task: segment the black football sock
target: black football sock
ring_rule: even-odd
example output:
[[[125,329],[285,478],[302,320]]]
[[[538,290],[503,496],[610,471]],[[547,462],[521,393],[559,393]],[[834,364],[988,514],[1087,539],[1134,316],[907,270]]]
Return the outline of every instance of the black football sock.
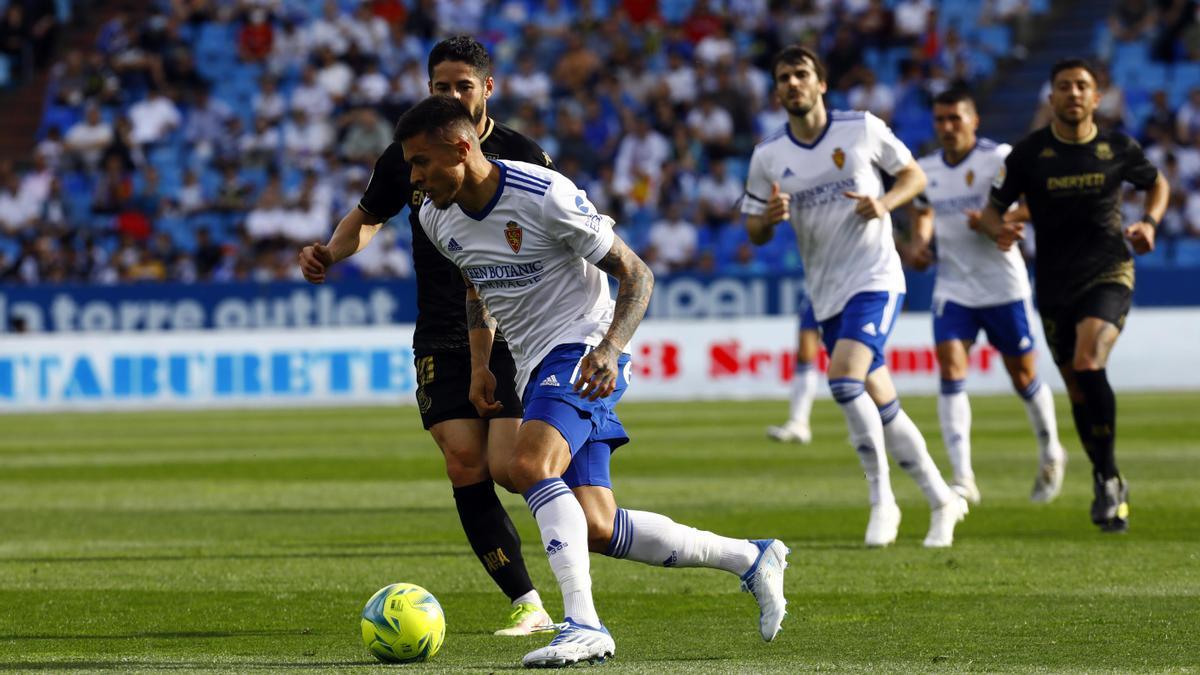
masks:
[[[496,495],[493,481],[487,480],[476,484],[453,489],[457,508],[464,531],[472,548],[488,573],[504,593],[513,601],[534,589],[523,560],[519,535],[507,513]]]
[[[1114,393],[1107,379],[1105,368],[1097,370],[1078,370],[1074,372],[1076,382],[1085,399],[1087,429],[1091,437],[1092,449],[1090,453],[1094,470],[1100,479],[1106,480],[1118,475],[1115,456],[1116,414],[1116,402]],[[1080,420],[1077,416],[1077,427]]]

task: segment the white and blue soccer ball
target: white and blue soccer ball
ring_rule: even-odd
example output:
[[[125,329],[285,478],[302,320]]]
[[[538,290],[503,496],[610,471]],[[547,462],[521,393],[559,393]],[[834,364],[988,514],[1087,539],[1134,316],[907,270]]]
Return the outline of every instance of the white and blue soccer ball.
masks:
[[[429,591],[415,584],[395,583],[380,589],[368,601],[362,613],[361,630],[364,646],[380,661],[388,663],[406,663],[424,661],[434,656],[441,648],[445,635],[445,618],[441,605]]]

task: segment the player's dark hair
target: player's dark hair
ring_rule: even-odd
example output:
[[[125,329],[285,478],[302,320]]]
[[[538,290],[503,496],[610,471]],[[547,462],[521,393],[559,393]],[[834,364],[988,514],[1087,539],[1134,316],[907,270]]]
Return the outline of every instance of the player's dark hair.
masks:
[[[955,105],[965,102],[974,108],[976,104],[972,94],[967,89],[959,87],[954,87],[945,90],[934,97],[933,104],[950,105]]]
[[[401,116],[396,126],[393,139],[396,144],[426,133],[445,132],[456,126],[461,125],[469,130],[474,128],[470,111],[458,98],[446,95],[433,95],[423,100],[412,107]]]
[[[429,53],[427,69],[428,77],[432,80],[435,66],[446,61],[462,62],[472,67],[482,82],[492,75],[492,60],[486,48],[475,39],[467,35],[458,35],[441,40]]]
[[[1058,61],[1053,65],[1050,75],[1051,82],[1053,82],[1057,75],[1062,71],[1077,68],[1085,70],[1092,78],[1094,82],[1098,83],[1097,71],[1094,65],[1090,62],[1084,59],[1078,58],[1067,58]]]
[[[811,63],[819,82],[826,82],[826,70],[818,55],[812,50],[799,45],[791,45],[781,50],[773,59],[771,63],[771,75],[773,80],[777,66],[781,64],[793,65],[802,63],[806,60]]]

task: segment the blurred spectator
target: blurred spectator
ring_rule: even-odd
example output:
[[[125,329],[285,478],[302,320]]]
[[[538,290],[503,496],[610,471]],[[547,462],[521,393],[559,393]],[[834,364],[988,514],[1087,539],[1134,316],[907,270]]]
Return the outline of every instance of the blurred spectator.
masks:
[[[248,63],[259,63],[266,60],[274,47],[275,31],[267,17],[267,10],[260,8],[252,9],[246,22],[238,32],[238,57]]]
[[[285,159],[288,163],[307,168],[316,166],[322,154],[333,145],[334,136],[332,128],[325,117],[310,118],[302,108],[293,109],[292,117],[283,125],[282,136]]]
[[[37,159],[43,161],[52,171],[56,171],[61,167],[65,149],[64,141],[60,128],[56,125],[49,128],[45,137],[35,145],[33,156]]]
[[[373,241],[372,245],[364,249],[354,256],[352,263],[368,277],[379,278],[409,278],[414,275],[410,252],[398,245],[395,227],[383,227]]]
[[[1178,110],[1175,121],[1175,135],[1180,143],[1190,144],[1200,137],[1200,87],[1193,87],[1189,92],[1188,99]]]
[[[174,101],[160,89],[152,87],[146,99],[133,104],[129,110],[129,118],[132,124],[131,141],[138,146],[155,144],[163,140],[182,123],[182,116]]]
[[[250,202],[253,192],[253,187],[243,180],[239,174],[239,166],[235,163],[226,163],[221,170],[222,174],[212,206],[219,211],[232,212],[246,211]]]
[[[540,109],[544,109],[549,105],[551,90],[551,81],[548,75],[539,68],[532,54],[526,53],[521,55],[518,61],[518,71],[504,79],[504,95],[510,95],[519,101],[527,101],[532,103]]]
[[[874,71],[864,67],[859,70],[859,82],[848,93],[848,103],[852,109],[868,111],[880,118],[886,123],[890,124],[895,107],[895,99],[891,88],[887,85],[879,82]]]
[[[371,59],[367,64],[363,73],[356,78],[350,98],[351,104],[361,106],[365,105],[374,106],[381,104],[389,92],[390,84],[386,75],[380,69],[378,60]]]
[[[302,110],[308,118],[323,118],[331,114],[334,108],[334,102],[328,90],[317,81],[317,69],[310,65],[304,67],[301,77],[301,81],[291,93],[291,106],[293,111]]]
[[[772,93],[768,98],[766,107],[755,116],[755,139],[756,143],[768,134],[780,128],[788,122],[788,115],[776,95]]]
[[[1151,37],[1157,21],[1158,13],[1151,0],[1117,0],[1116,5],[1108,16],[1107,23],[1108,29],[1113,39],[1121,43],[1136,42]]]
[[[344,54],[348,47],[348,41],[345,36],[341,25],[339,8],[336,0],[326,0],[322,8],[322,14],[308,25],[304,39],[306,50],[312,50],[327,49],[336,55]]]
[[[183,215],[193,215],[207,210],[209,206],[205,193],[195,170],[187,169],[184,173],[182,184],[176,193],[174,206]]]
[[[833,42],[824,58],[826,70],[826,81],[832,89],[844,90],[850,86],[852,75],[863,62],[862,47],[857,40],[851,26],[844,24],[839,24],[835,30]]]
[[[339,26],[351,45],[355,46],[360,53],[376,57],[383,53],[391,36],[391,31],[386,21],[374,14],[369,2],[359,2],[352,13],[342,15]]]
[[[22,194],[20,177],[15,173],[10,173],[0,178],[0,211],[0,229],[9,236],[15,236],[21,234],[32,225],[38,213],[38,205],[28,199],[27,195]]]
[[[866,9],[857,15],[855,22],[856,29],[864,46],[878,49],[885,48],[891,43],[894,31],[894,18],[891,10],[880,0],[869,0]]]
[[[108,155],[104,161],[103,173],[98,177],[93,194],[92,210],[98,213],[115,214],[123,210],[133,195],[133,185],[132,178],[118,155]]]
[[[554,68],[553,73],[553,83],[568,92],[584,91],[602,67],[602,63],[599,57],[584,41],[581,36],[573,33],[567,36],[565,49]]]
[[[1095,119],[1100,126],[1105,129],[1123,129],[1126,125],[1127,110],[1123,89],[1111,80],[1111,72],[1106,68],[1101,67],[1096,69],[1097,78],[1097,86],[1101,94],[1101,100],[1095,112]]]
[[[226,124],[233,116],[232,110],[226,103],[212,96],[208,88],[196,91],[184,128],[184,139],[193,146],[193,151],[202,159],[213,157],[216,153],[215,144],[226,136]]]
[[[1141,122],[1142,136],[1140,140],[1144,141],[1159,134],[1174,135],[1176,127],[1174,110],[1170,105],[1167,91],[1159,89],[1154,92],[1151,97],[1151,108]]]
[[[613,187],[617,194],[638,206],[652,206],[657,197],[658,184],[663,164],[669,159],[671,151],[667,138],[651,128],[649,121],[645,116],[631,114],[631,131],[622,138],[615,157]]]
[[[480,33],[483,27],[483,20],[485,5],[483,0],[436,0],[436,7],[437,24],[443,33],[448,35],[459,34],[475,35]]]
[[[986,0],[981,13],[981,21],[982,25],[997,24],[1008,26],[1011,32],[1011,49],[1009,54],[994,54],[999,58],[1010,56],[1018,60],[1023,60],[1027,58],[1033,23],[1032,9],[1030,5],[1030,0]]]
[[[708,67],[712,67],[722,63],[728,64],[733,62],[736,52],[736,47],[728,32],[728,25],[726,20],[722,19],[714,22],[712,31],[699,40],[696,46],[694,57],[700,63]]]
[[[272,123],[278,122],[285,116],[287,109],[285,98],[279,91],[276,79],[270,76],[264,76],[260,81],[260,89],[251,97],[251,107],[256,116],[263,117]]]
[[[112,142],[114,135],[113,127],[103,120],[100,109],[96,104],[89,104],[86,109],[84,119],[78,122],[69,129],[64,140],[64,147],[68,157],[78,166],[88,171],[95,171],[99,166],[103,153]]]
[[[708,171],[700,177],[697,187],[697,192],[700,221],[711,227],[718,228],[724,225],[740,221],[740,216],[736,208],[743,194],[744,183],[728,172],[726,162],[721,159],[714,159],[709,162]]]
[[[682,204],[674,202],[668,202],[662,219],[655,222],[650,228],[648,237],[649,243],[657,252],[657,267],[653,272],[660,274],[690,269],[694,264],[698,241],[698,233],[695,225],[684,217]]]
[[[698,95],[699,85],[694,67],[684,58],[684,54],[678,50],[673,50],[668,53],[668,61],[666,71],[663,78],[669,101],[676,105],[693,103]]]
[[[339,107],[349,95],[355,79],[354,72],[347,64],[341,61],[329,49],[324,49],[318,52],[317,60],[322,65],[316,74],[315,80],[325,91],[329,96],[335,108]]]
[[[32,66],[26,50],[31,48],[29,37],[30,26],[26,18],[23,2],[10,2],[0,16],[0,54],[8,58],[12,72],[17,79],[21,79],[25,69]]]
[[[264,167],[274,163],[279,154],[282,142],[279,130],[269,119],[260,115],[254,119],[254,128],[243,133],[238,140],[238,149],[244,162],[249,166]]]
[[[687,127],[702,144],[706,152],[711,156],[725,156],[732,151],[733,134],[734,130],[733,119],[727,110],[717,105],[716,98],[710,94],[700,97],[699,105],[688,114],[686,121]]]
[[[340,156],[344,159],[353,162],[372,163],[379,157],[392,141],[392,129],[372,108],[365,107],[346,113],[341,120],[344,130],[344,136],[338,148]]]
[[[900,0],[894,7],[893,15],[896,41],[899,45],[910,46],[917,45],[925,32],[929,11],[933,8],[928,0]]]

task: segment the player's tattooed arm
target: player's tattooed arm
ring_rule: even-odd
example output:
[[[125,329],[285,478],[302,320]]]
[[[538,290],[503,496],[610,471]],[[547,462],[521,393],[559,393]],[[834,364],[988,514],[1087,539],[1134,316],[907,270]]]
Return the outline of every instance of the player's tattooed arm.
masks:
[[[469,390],[469,399],[476,408],[481,417],[489,417],[498,413],[503,407],[501,403],[495,399],[496,379],[489,366],[496,324],[478,291],[464,275],[464,281],[467,287],[466,298],[466,316],[472,369]]]
[[[649,267],[618,237],[614,237],[613,245],[604,258],[596,266],[619,281],[612,323],[602,341],[580,361],[579,373],[573,387],[587,398],[594,400],[607,396],[615,390],[618,382],[618,360],[623,349],[629,342],[645,314],[653,287],[653,275]]]

